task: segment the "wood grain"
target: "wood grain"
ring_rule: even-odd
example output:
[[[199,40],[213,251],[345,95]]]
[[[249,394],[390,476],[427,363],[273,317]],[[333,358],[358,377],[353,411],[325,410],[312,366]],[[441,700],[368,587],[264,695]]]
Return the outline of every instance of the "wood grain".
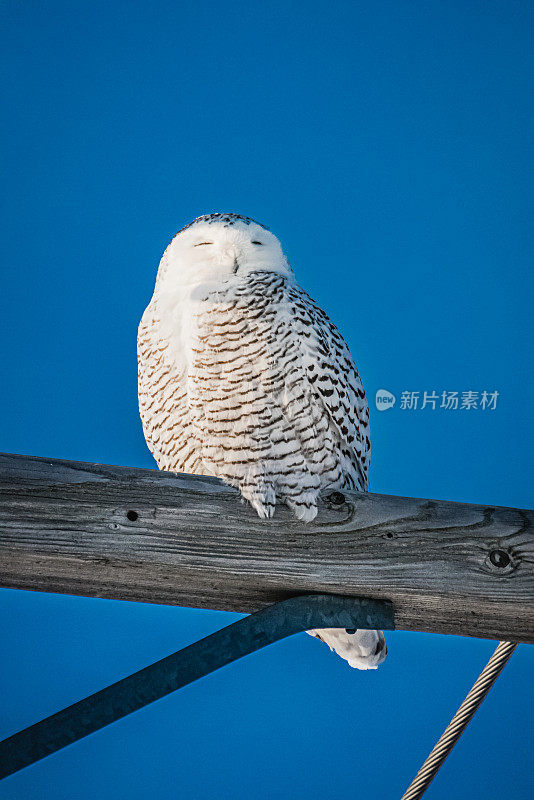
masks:
[[[0,455],[0,586],[127,600],[249,612],[296,594],[327,593],[392,600],[397,628],[528,642],[534,641],[534,540],[532,511],[363,493],[325,493],[315,523],[298,523],[284,507],[277,508],[274,520],[262,521],[248,505],[242,503],[237,491],[212,478],[170,474],[151,470],[11,455]]]

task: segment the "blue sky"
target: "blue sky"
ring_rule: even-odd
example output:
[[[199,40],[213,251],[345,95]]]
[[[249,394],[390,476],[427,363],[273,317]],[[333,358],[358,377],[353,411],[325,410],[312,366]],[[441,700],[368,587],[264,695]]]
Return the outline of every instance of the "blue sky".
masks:
[[[0,138],[4,187],[0,426],[2,451],[152,467],[137,415],[135,338],[137,323],[151,293],[158,261],[173,233],[200,213],[229,210],[253,216],[279,235],[302,285],[327,311],[348,340],[370,398],[373,448],[370,486],[377,492],[516,506],[532,506],[532,215],[532,99],[534,7],[527,2],[446,2],[304,3],[36,2],[5,0],[0,6],[1,54],[5,117]],[[389,635],[389,659],[376,673],[356,673],[304,634],[277,645],[213,675],[2,782],[0,799],[83,800],[98,797],[273,798],[398,797],[404,789],[495,646],[489,641],[399,632]],[[2,709],[0,735],[6,735],[232,621],[231,614],[5,590],[0,592]],[[522,645],[431,789],[427,797],[531,798],[532,700],[527,694],[534,660],[531,648]],[[499,391],[496,409],[421,409],[422,392]],[[373,404],[377,389],[387,389],[398,398],[394,408],[380,413]],[[418,409],[401,408],[403,391],[420,392]]]

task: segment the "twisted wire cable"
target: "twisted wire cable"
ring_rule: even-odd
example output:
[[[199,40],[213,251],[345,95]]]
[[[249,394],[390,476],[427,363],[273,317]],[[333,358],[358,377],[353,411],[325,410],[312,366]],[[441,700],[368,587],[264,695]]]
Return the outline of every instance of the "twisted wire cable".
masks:
[[[400,800],[418,800],[424,793],[467,726],[511,656],[518,644],[501,641],[498,645],[490,659],[449,724],[418,772],[416,776]]]

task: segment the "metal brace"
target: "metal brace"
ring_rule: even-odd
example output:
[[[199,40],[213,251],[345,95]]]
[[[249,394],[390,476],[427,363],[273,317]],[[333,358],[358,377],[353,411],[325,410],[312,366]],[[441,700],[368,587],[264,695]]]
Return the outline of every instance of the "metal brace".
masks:
[[[293,634],[307,630],[334,627],[353,629],[394,629],[394,612],[391,602],[327,595],[305,595],[284,600],[241,619],[228,626],[81,700],[0,742],[0,779],[5,777],[37,761],[172,692],[242,657]]]

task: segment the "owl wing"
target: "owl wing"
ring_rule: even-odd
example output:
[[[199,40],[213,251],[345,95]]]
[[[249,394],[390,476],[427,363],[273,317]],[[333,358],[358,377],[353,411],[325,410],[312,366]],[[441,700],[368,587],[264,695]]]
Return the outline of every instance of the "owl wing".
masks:
[[[347,467],[346,472],[349,484],[352,480],[356,489],[367,491],[370,458],[369,411],[361,379],[348,347],[339,331],[326,314],[297,284],[288,286],[288,296],[293,314],[292,326],[299,337],[303,364],[312,397],[321,404],[341,442],[341,449]]]

